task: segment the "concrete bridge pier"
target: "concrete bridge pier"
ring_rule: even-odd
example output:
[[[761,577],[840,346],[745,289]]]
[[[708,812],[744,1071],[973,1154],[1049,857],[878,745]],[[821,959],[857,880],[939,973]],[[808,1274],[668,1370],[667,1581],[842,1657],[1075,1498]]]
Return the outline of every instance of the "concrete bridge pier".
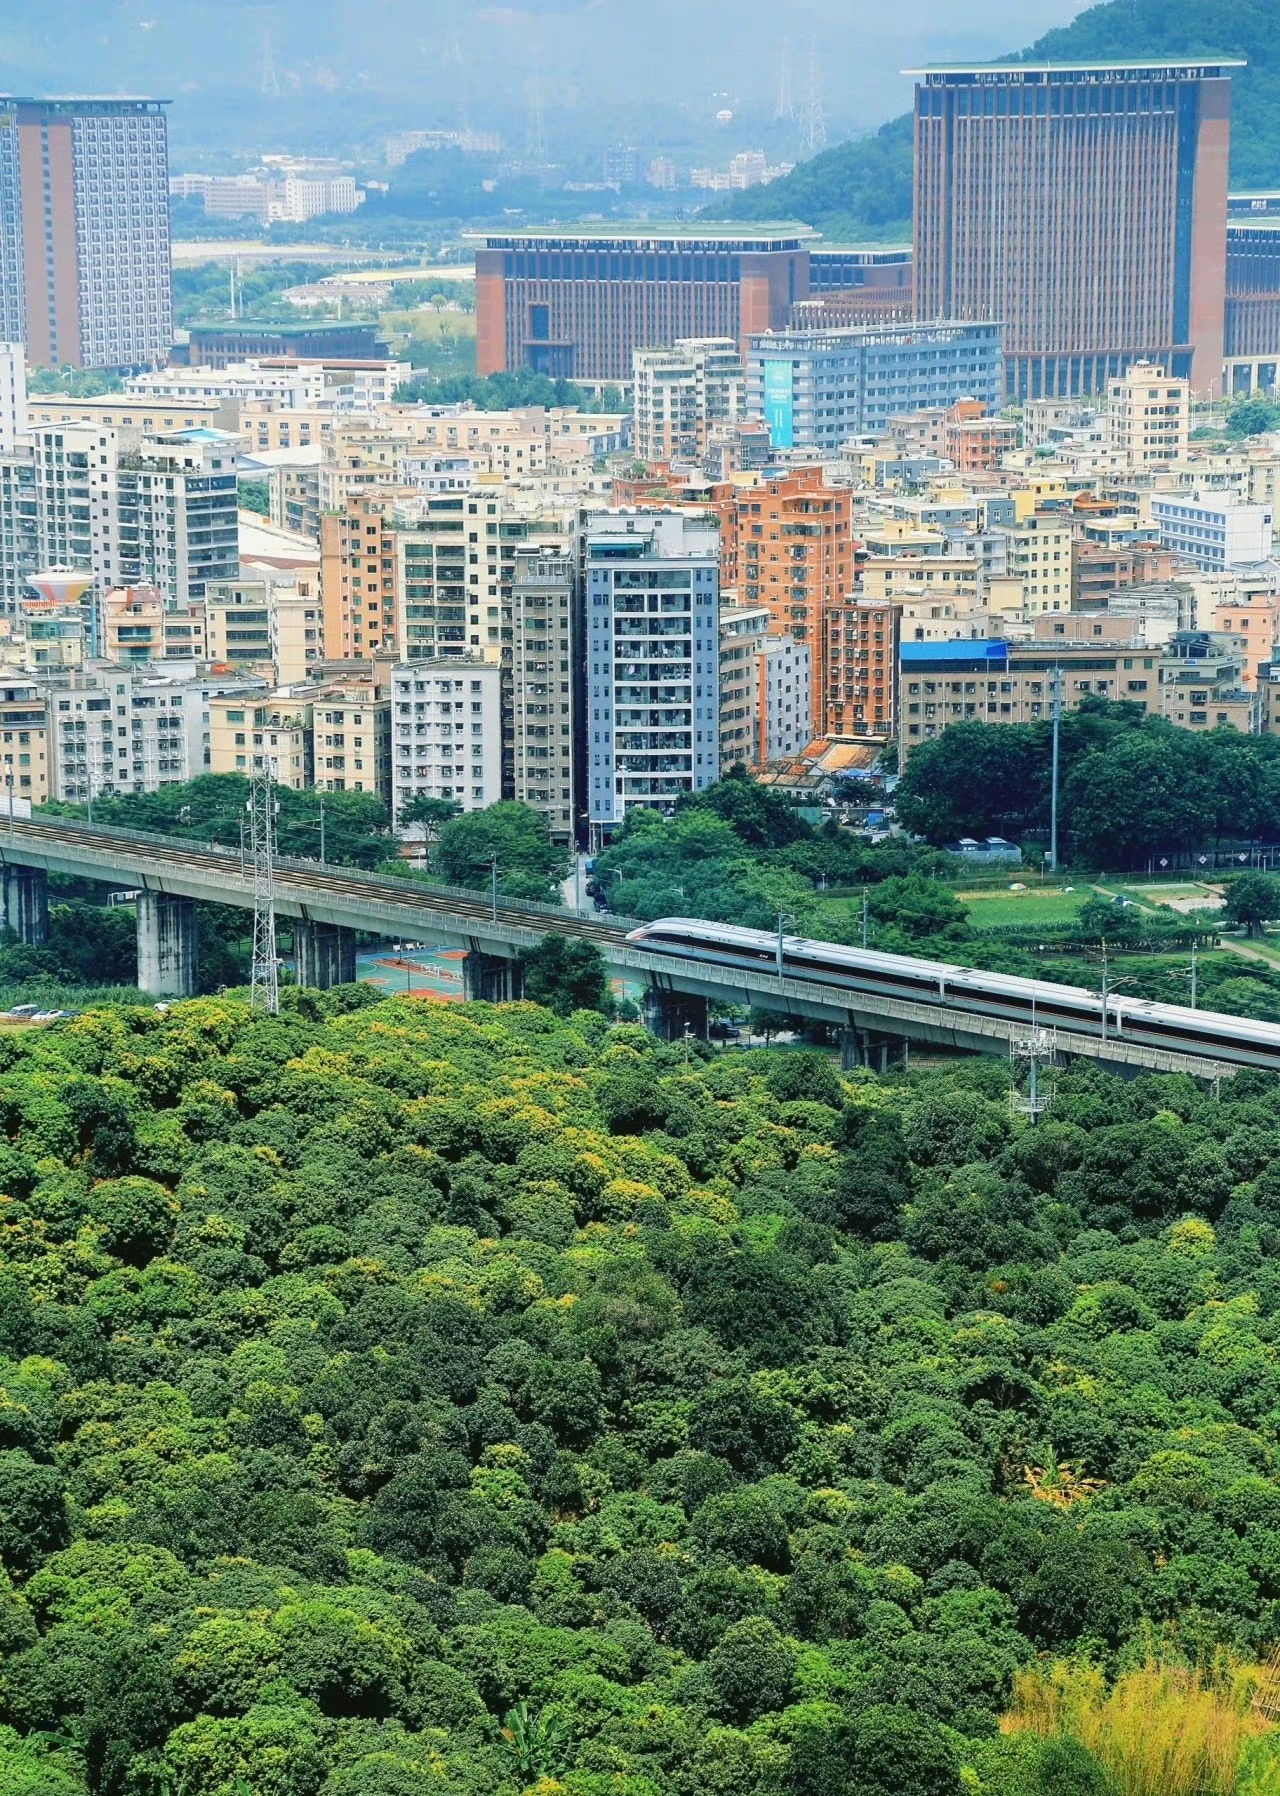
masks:
[[[904,1065],[909,1054],[909,1047],[905,1038],[884,1034],[850,1026],[842,1029],[840,1037],[842,1071],[850,1071],[863,1067],[881,1073],[887,1072],[891,1065]]]
[[[515,958],[487,954],[472,946],[467,953],[463,965],[464,998],[468,1001],[484,1001],[494,1003],[515,1002],[523,997],[523,972]]]
[[[34,947],[42,946],[47,942],[49,929],[48,878],[44,869],[7,863],[3,868],[2,898],[4,926],[12,931],[24,945]]]
[[[708,1034],[708,1000],[704,997],[677,992],[651,986],[647,989],[644,1000],[643,1019],[646,1027],[661,1041],[678,1042],[684,1039],[686,1029],[696,1039],[706,1039]]]
[[[140,989],[157,996],[191,997],[198,992],[198,958],[199,938],[198,907],[195,899],[167,893],[143,891],[137,901],[138,983]]]
[[[356,978],[356,931],[341,926],[300,919],[294,924],[294,951],[298,986],[323,990],[339,985],[354,983]]]

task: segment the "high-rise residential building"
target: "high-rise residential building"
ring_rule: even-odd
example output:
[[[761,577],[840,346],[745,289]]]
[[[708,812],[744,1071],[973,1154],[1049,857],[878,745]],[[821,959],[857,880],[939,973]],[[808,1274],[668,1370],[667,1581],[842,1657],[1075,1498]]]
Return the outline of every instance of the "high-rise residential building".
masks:
[[[671,349],[636,350],[633,359],[633,447],[638,458],[647,462],[666,462],[677,456],[693,459],[706,451],[715,426],[742,420],[745,410],[745,380],[739,344],[732,338],[678,340]]]
[[[666,809],[683,793],[702,790],[719,776],[719,542],[714,524],[677,512],[645,513],[608,512],[589,515],[584,526],[587,699],[583,717],[590,840],[598,846],[636,806]]]
[[[721,769],[754,765],[756,756],[757,660],[760,645],[768,639],[769,615],[767,607],[741,605],[730,602],[733,595],[722,591],[719,632],[719,744]]]
[[[166,103],[149,99],[70,98],[32,99],[0,96],[0,338],[24,342],[30,363],[98,368],[136,368],[166,361],[173,339]]]
[[[465,812],[484,809],[502,797],[503,736],[501,710],[501,669],[494,663],[451,661],[420,661],[395,667],[392,677],[392,812],[397,819],[409,798],[420,796],[453,801]]]
[[[0,454],[0,617],[14,617],[28,592],[28,578],[41,567],[40,541],[38,531],[34,457],[30,449],[22,449],[10,455]]]
[[[1107,385],[1108,409],[1105,420],[1107,448],[1131,470],[1162,466],[1186,457],[1189,445],[1190,415],[1190,385],[1187,380],[1170,377],[1160,368],[1139,362]]]
[[[349,499],[340,509],[324,512],[320,519],[321,576],[324,616],[324,647],[327,658],[338,660],[361,659],[396,648],[396,537],[392,515],[395,495],[385,489]]]
[[[200,429],[147,438],[141,431],[59,423],[33,429],[36,524],[39,559],[44,565],[85,570],[100,597],[111,589],[155,585],[169,604],[180,607],[204,598],[208,582],[233,577],[238,567],[237,444],[223,433]]]
[[[1230,73],[1243,64],[1227,60],[1170,58],[1137,62],[964,65],[915,70],[915,308],[917,317],[1002,321],[1008,394],[1034,398],[1096,392],[1135,362],[1156,362],[1206,395],[1221,376],[1225,290]]]
[[[571,844],[576,839],[576,807],[580,790],[581,640],[580,587],[576,555],[532,546],[517,550],[511,600],[511,713],[513,744],[513,797],[544,814],[554,841]]]
[[[204,694],[200,680],[149,668],[142,670],[96,662],[73,675],[69,686],[52,691],[49,701],[53,724],[53,793],[60,801],[81,802],[105,792],[142,794],[194,779],[204,772],[203,715]]]
[[[25,352],[22,344],[0,341],[0,456],[13,455],[28,427],[26,369]]]
[[[391,698],[375,696],[373,680],[319,686],[310,693],[312,700],[314,784],[321,790],[363,792],[391,801]]]
[[[935,323],[774,332],[757,335],[749,339],[747,363],[748,410],[768,422],[774,448],[835,453],[854,436],[881,434],[895,415],[952,407],[962,399],[976,399],[984,410],[995,410],[1003,394],[1000,326],[990,323]]]
[[[809,646],[811,683],[810,722],[812,737],[826,733],[827,675],[826,611],[854,592],[855,574],[852,493],[848,487],[828,487],[819,467],[799,469],[777,477],[727,483],[712,489],[711,502],[721,526],[722,575],[725,585],[736,590],[740,603],[767,605],[772,635],[788,634]]]
[[[812,739],[809,727],[810,647],[789,635],[767,636],[758,647],[756,687],[757,696],[755,765],[759,766],[800,755]]]
[[[809,241],[815,235],[808,227],[648,226],[628,230],[586,226],[495,232],[480,238],[476,253],[477,367],[481,375],[527,367],[547,375],[589,381],[630,381],[633,351],[693,337],[728,337],[741,344],[753,333],[787,326],[792,305],[808,296]]]

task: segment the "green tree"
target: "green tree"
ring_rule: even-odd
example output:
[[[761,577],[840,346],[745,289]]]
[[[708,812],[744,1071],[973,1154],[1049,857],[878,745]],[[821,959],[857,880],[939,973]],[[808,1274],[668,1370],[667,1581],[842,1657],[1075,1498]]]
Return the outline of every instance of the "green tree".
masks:
[[[569,866],[566,851],[552,842],[545,816],[523,803],[505,801],[446,822],[438,835],[437,866],[446,883],[477,889],[488,888],[496,860],[500,892],[510,897],[555,902]]]
[[[592,1009],[607,1013],[609,1006],[609,987],[603,955],[595,943],[548,933],[536,947],[523,951],[519,957],[526,999],[544,1005],[559,1015],[566,1016],[579,1009]]]
[[[1243,926],[1250,937],[1258,937],[1264,933],[1264,925],[1280,916],[1280,878],[1256,872],[1242,874],[1232,879],[1226,888],[1223,916],[1230,922]]]

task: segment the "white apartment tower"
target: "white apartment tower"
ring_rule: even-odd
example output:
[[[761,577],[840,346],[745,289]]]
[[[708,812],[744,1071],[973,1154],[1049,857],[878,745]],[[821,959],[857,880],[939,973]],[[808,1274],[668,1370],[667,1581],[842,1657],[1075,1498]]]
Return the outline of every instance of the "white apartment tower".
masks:
[[[166,116],[163,102],[149,99],[68,98],[40,99],[0,96],[0,338],[24,343],[30,364],[95,368],[137,368],[166,362],[173,341]]]
[[[634,414],[634,447],[638,458],[647,462],[669,461],[677,455],[692,459],[706,450],[714,426],[740,421],[745,415],[746,375],[739,346],[733,338],[678,339],[671,349],[646,349],[633,351]]]
[[[205,597],[209,582],[234,578],[238,568],[238,506],[235,439],[207,430],[184,431],[149,439],[138,432],[62,423],[40,426],[33,432],[37,538],[43,564],[91,571],[97,593],[154,582],[171,602],[180,606]]]
[[[407,799],[418,795],[453,801],[465,812],[481,810],[502,799],[502,738],[501,671],[497,663],[434,660],[396,666],[392,678],[392,756],[391,779],[393,816],[398,818]]]
[[[679,512],[645,513],[609,512],[588,516],[584,531],[587,694],[583,724],[586,745],[588,814],[592,844],[598,844],[638,805],[666,809],[684,792],[702,790],[719,775],[719,543],[717,527]]]
[[[0,341],[0,456],[13,455],[27,432],[27,395],[25,354],[22,344]]]

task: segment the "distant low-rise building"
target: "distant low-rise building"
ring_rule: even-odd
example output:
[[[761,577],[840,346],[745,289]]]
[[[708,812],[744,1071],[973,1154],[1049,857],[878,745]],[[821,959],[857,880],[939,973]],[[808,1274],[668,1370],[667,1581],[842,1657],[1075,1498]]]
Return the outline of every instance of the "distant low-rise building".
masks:
[[[1211,492],[1166,494],[1162,492],[1151,496],[1152,518],[1163,546],[1198,568],[1211,572],[1265,561],[1272,553],[1274,513],[1270,506],[1242,504]]]

